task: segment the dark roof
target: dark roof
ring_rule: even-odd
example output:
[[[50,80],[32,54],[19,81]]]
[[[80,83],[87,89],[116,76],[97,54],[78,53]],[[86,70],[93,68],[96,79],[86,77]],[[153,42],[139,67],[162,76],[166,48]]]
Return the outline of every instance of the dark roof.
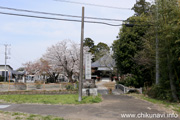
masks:
[[[23,75],[27,72],[23,71],[17,71],[13,70],[12,73],[12,74],[19,75]]]
[[[5,65],[7,66],[13,70],[13,68],[9,65]],[[6,66],[4,65],[0,65],[1,66]]]
[[[91,67],[114,67],[115,65],[115,61],[112,57],[111,55],[105,55],[99,59],[91,64]]]

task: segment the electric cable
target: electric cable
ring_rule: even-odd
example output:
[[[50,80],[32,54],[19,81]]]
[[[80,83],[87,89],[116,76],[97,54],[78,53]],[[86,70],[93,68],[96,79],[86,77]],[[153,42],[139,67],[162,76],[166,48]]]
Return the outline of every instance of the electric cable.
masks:
[[[77,4],[84,5],[92,6],[99,7],[107,8],[116,9],[129,10],[133,10],[131,8],[127,8],[117,7],[104,5],[101,5],[89,3],[78,2],[66,0],[53,0],[55,1],[69,3]]]
[[[20,14],[10,13],[4,12],[0,12],[0,14],[10,15],[17,16],[28,17],[35,18],[46,19],[55,20],[68,21],[77,22],[81,22],[81,20],[66,19],[60,18],[46,17],[38,16],[30,15]],[[122,24],[112,24],[104,22],[90,21],[83,21],[87,23],[91,23],[102,24],[112,26],[122,26]]]

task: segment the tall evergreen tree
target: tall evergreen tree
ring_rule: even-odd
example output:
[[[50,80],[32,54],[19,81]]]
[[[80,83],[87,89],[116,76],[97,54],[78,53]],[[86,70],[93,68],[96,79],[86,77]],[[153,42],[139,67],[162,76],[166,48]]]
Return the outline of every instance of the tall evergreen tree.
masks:
[[[150,12],[150,3],[148,2],[145,1],[147,0],[137,0],[137,2],[132,9],[133,10],[135,11],[135,15],[138,16],[140,16],[142,14],[146,14]]]

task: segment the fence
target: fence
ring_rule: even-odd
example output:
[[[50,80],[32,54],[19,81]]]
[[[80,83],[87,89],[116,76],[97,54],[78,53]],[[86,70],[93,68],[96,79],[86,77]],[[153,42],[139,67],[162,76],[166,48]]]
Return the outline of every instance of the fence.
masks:
[[[43,83],[6,83],[2,82],[4,83],[0,83],[0,92],[13,91],[24,91],[22,90],[27,91],[27,90],[29,91],[33,90],[40,91],[44,90],[48,91],[49,89],[49,91],[56,90],[72,90],[77,89],[77,84],[75,83],[51,83],[47,84]]]
[[[132,91],[138,91],[141,95],[142,93],[142,88],[133,88],[127,87],[121,84],[117,84],[115,87],[117,88],[115,89],[119,89],[123,91],[124,93],[124,94],[129,92]]]

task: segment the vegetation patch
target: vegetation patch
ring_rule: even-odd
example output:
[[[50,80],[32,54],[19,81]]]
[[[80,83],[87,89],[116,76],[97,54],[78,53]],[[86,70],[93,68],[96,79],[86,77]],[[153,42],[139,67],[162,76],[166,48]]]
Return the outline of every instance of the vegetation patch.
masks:
[[[129,95],[142,99],[150,102],[155,104],[159,104],[165,106],[167,108],[171,108],[171,109],[179,114],[180,114],[180,103],[173,102],[163,101],[165,100],[160,100],[152,98],[149,97],[142,94],[129,94]]]
[[[5,101],[3,102],[14,103],[30,103],[47,104],[86,104],[90,103],[90,104],[94,103],[98,103],[102,101],[100,94],[99,96],[85,96],[83,97],[81,102],[78,101],[78,95],[76,94],[67,94],[65,95],[2,95],[0,96],[0,100]]]
[[[7,120],[64,120],[64,118],[57,117],[48,115],[49,116],[44,116],[31,114],[27,114],[18,112],[8,112],[0,111],[0,119]]]

